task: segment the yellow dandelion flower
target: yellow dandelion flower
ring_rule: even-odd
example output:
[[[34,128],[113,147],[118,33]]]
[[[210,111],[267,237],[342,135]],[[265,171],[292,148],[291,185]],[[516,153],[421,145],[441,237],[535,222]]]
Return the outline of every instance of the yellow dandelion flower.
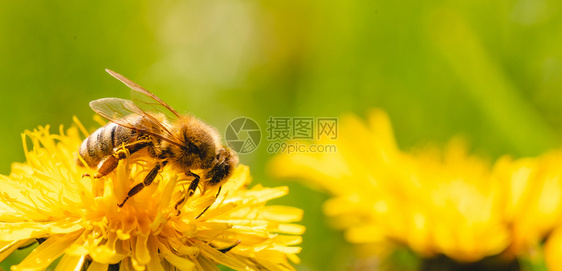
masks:
[[[500,204],[506,225],[509,229],[511,242],[508,252],[513,255],[530,254],[540,246],[544,238],[558,226],[562,223],[562,151],[553,151],[537,157],[531,158],[523,158],[514,160],[508,157],[502,157],[494,166],[494,176],[496,180],[497,190],[501,197]]]
[[[239,165],[230,179],[224,184],[218,198],[216,190],[201,194],[200,189],[181,206],[179,214],[175,209],[175,204],[184,197],[189,183],[185,175],[167,166],[152,184],[133,197],[121,209],[116,205],[123,200],[129,188],[142,180],[155,162],[146,159],[129,157],[121,162],[115,171],[100,179],[82,176],[92,170],[76,166],[74,161],[77,149],[81,141],[78,127],[72,127],[65,132],[61,127],[59,135],[50,134],[48,127],[40,127],[33,131],[26,131],[23,135],[26,163],[13,163],[11,175],[0,177],[0,262],[18,248],[38,239],[45,240],[11,270],[44,270],[57,259],[61,259],[55,270],[79,270],[86,267],[90,270],[106,270],[117,266],[122,270],[218,270],[217,263],[238,270],[294,270],[288,259],[298,263],[299,245],[304,228],[292,223],[301,220],[302,211],[293,207],[281,206],[266,206],[267,201],[286,195],[288,191],[287,187],[267,188],[258,184],[248,189],[251,179],[247,166]]]
[[[353,115],[341,118],[337,141],[329,143],[327,139],[315,143],[324,144],[335,143],[338,153],[297,153],[276,155],[270,165],[273,174],[280,177],[296,177],[304,179],[309,183],[326,191],[333,196],[324,203],[324,211],[327,216],[334,218],[334,224],[345,231],[345,236],[348,241],[371,249],[375,243],[384,248],[394,244],[404,244],[421,255],[427,257],[443,254],[460,262],[471,262],[502,253],[502,259],[509,261],[515,257],[532,257],[541,246],[544,239],[548,238],[545,255],[550,267],[557,266],[562,252],[562,151],[553,151],[537,157],[515,159],[505,156],[491,164],[481,158],[468,154],[461,140],[453,140],[442,150],[432,146],[407,152],[399,150],[395,141],[390,122],[386,114],[379,110],[374,110],[369,116],[367,127]],[[390,249],[378,249],[383,254]]]
[[[359,244],[404,244],[424,257],[442,254],[461,262],[477,261],[487,256],[499,254],[511,245],[518,247],[540,239],[549,228],[542,216],[547,216],[554,222],[553,213],[560,214],[560,207],[553,202],[544,202],[546,194],[556,197],[550,201],[559,201],[557,186],[560,167],[548,166],[542,161],[533,161],[532,172],[523,180],[525,161],[518,161],[514,165],[509,158],[503,158],[494,167],[479,157],[467,154],[466,147],[458,140],[452,140],[443,151],[431,146],[407,152],[400,151],[395,142],[390,122],[386,114],[378,109],[369,114],[368,127],[352,115],[341,118],[336,153],[306,153],[280,154],[271,161],[271,169],[274,175],[281,177],[297,177],[305,179],[334,195],[323,205],[326,215],[334,218],[334,224],[345,231],[345,237],[349,242]],[[523,189],[535,181],[540,181],[545,184],[528,193],[544,193],[542,202],[533,201],[535,195],[523,196],[518,189]],[[521,213],[522,208],[535,208],[531,203],[539,204],[539,211]],[[512,189],[508,192],[501,190],[509,184]],[[542,227],[542,235],[537,232],[537,227]],[[512,202],[502,204],[508,197]],[[542,222],[528,220],[539,218]]]
[[[562,271],[562,227],[559,227],[551,233],[544,246],[544,256],[545,260],[548,270],[555,271]]]
[[[333,217],[337,227],[345,230],[345,237],[349,242],[359,244],[380,243],[398,243],[405,244],[418,253],[425,256],[443,254],[460,261],[473,261],[501,252],[508,245],[509,230],[504,226],[493,185],[489,182],[493,176],[488,163],[476,157],[468,155],[464,146],[459,140],[453,140],[443,151],[430,147],[407,153],[397,149],[389,119],[384,112],[376,110],[369,114],[368,128],[354,116],[341,117],[337,142],[337,153],[306,153],[280,154],[271,161],[271,169],[274,175],[281,177],[299,177],[310,181],[333,195],[324,205],[326,216]]]
[[[562,151],[558,150],[546,154],[534,159],[521,159],[512,163],[504,162],[505,167],[509,167],[509,175],[505,174],[501,175],[502,181],[507,182],[503,190],[506,195],[504,205],[506,218],[513,233],[513,242],[510,247],[510,253],[515,254],[527,254],[535,257],[542,254],[540,249],[545,238],[544,249],[544,258],[549,270],[562,270],[562,221]]]

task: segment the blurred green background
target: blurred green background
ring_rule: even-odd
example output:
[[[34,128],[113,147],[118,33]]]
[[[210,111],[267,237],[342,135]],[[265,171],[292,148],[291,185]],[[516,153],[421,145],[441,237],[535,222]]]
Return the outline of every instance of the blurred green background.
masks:
[[[113,69],[152,91],[181,112],[190,112],[223,131],[229,121],[241,116],[251,117],[259,123],[264,133],[268,116],[298,116],[333,117],[350,111],[364,117],[367,110],[376,106],[385,109],[392,119],[398,141],[402,149],[429,142],[443,143],[455,135],[464,135],[476,151],[493,158],[506,153],[518,157],[538,154],[559,146],[562,135],[562,2],[553,0],[467,1],[257,1],[243,0],[169,1],[129,1],[92,1],[85,3],[66,1],[0,1],[0,12],[0,139],[2,151],[0,173],[8,175],[12,161],[23,161],[20,132],[50,123],[56,133],[59,124],[70,125],[74,114],[89,127],[95,127],[88,101],[104,97],[129,97],[129,89],[104,72],[105,68]],[[328,197],[298,183],[275,180],[267,174],[266,165],[269,158],[265,133],[258,151],[241,156],[241,162],[250,166],[256,181],[268,186],[289,185],[292,193],[274,203],[296,206],[305,209],[303,224],[307,226],[298,270],[340,270],[353,265],[351,253],[340,232],[332,230],[321,212],[321,204]]]

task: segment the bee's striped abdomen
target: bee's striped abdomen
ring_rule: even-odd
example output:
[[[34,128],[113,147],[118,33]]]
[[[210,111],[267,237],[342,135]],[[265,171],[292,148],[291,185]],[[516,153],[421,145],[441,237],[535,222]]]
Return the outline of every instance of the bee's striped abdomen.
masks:
[[[90,167],[95,167],[106,157],[112,154],[115,147],[124,143],[128,143],[134,141],[137,135],[136,131],[113,123],[110,123],[98,129],[83,141],[79,149],[79,154]],[[77,164],[82,165],[82,163],[79,159]]]

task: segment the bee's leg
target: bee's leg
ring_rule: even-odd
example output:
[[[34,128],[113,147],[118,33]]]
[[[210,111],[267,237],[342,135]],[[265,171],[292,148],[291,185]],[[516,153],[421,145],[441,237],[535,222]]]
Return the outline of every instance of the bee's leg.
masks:
[[[127,200],[138,193],[145,187],[151,185],[154,180],[156,177],[160,169],[164,167],[167,163],[167,161],[162,161],[164,162],[158,162],[151,170],[146,176],[143,182],[136,185],[128,191],[127,195],[123,201],[122,203],[118,204],[118,207],[122,207],[126,202]]]
[[[196,189],[198,186],[200,180],[200,176],[189,171],[188,175],[194,177],[194,180],[191,182],[187,192],[187,193],[188,194],[175,204],[175,210],[178,211],[178,215],[179,215],[180,211],[178,210],[180,205],[184,203],[186,200],[188,198],[194,194]]]
[[[114,170],[118,166],[119,160],[125,159],[127,157],[127,153],[132,154],[144,148],[149,146],[153,146],[153,142],[150,140],[141,140],[131,143],[127,144],[114,148],[112,155],[109,156],[100,162],[98,166],[97,172],[94,176],[94,178],[100,178],[108,174]]]
[[[188,189],[188,197],[192,196],[195,192],[195,191],[198,186],[200,180],[200,176],[196,174],[195,174],[190,171],[189,174],[190,176],[194,177],[194,179],[190,184],[189,188]]]
[[[217,163],[207,174],[209,178],[208,185],[213,186],[219,185],[221,183],[231,175],[235,164],[232,159],[227,158],[231,155],[225,149],[221,149],[219,155],[221,158],[221,162]],[[204,211],[194,218],[197,219],[203,215],[211,206],[212,204],[202,210]],[[217,198],[221,190],[222,186],[219,186],[219,188],[215,198]]]
[[[215,198],[219,198],[218,197],[221,191],[222,187],[223,186],[219,186],[217,193],[215,196]]]
[[[212,204],[208,206],[198,215],[193,219],[197,219],[203,215],[212,205]],[[218,198],[219,195],[221,191],[222,186],[219,186],[217,193],[215,196],[215,199]]]
[[[98,166],[97,172],[94,174],[94,178],[100,178],[108,174],[114,170],[118,165],[119,159],[116,154],[113,154],[109,156],[102,160]]]

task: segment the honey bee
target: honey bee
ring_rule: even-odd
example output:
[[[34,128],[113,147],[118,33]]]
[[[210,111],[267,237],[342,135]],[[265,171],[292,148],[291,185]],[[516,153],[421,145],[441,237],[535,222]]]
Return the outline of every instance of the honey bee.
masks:
[[[187,191],[187,197],[182,198],[176,205],[176,209],[188,197],[192,195],[200,184],[202,192],[211,187],[220,187],[229,178],[238,162],[238,157],[236,153],[222,144],[220,136],[215,129],[202,121],[190,115],[181,115],[175,110],[156,96],[125,77],[106,68],[108,73],[132,89],[131,94],[134,101],[116,98],[103,98],[90,102],[90,107],[99,115],[111,122],[100,128],[84,140],[79,148],[78,153],[82,159],[78,158],[77,163],[82,166],[97,167],[94,178],[100,178],[115,170],[120,160],[127,158],[127,152],[132,155],[142,150],[148,150],[142,153],[157,161],[155,166],[151,169],[142,182],[132,187],[122,202],[117,204],[121,208],[130,198],[152,183],[161,169],[167,165],[174,167],[180,171],[193,178]],[[194,170],[201,170],[200,175],[193,173]]]

